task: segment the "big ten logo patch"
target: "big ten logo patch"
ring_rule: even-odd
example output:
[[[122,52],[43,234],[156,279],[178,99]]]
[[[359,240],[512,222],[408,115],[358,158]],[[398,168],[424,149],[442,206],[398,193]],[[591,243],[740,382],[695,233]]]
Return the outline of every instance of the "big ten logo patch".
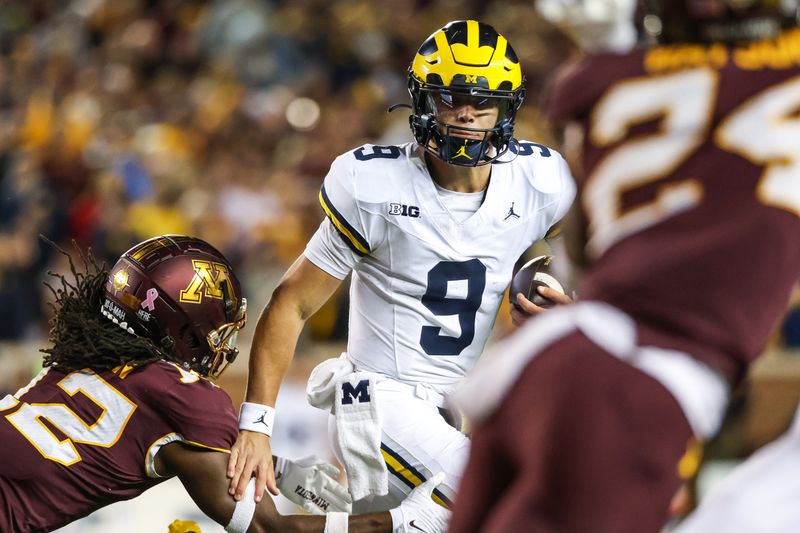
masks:
[[[360,380],[355,387],[349,382],[342,383],[342,405],[349,405],[353,404],[353,400],[357,399],[359,403],[367,403],[371,401],[369,390],[369,380]]]
[[[419,207],[415,206],[396,203],[389,203],[389,214],[397,216],[407,216],[413,218],[418,218],[420,215],[420,211]]]
[[[204,295],[209,298],[222,299],[224,298],[223,286],[230,296],[233,292],[226,265],[220,263],[203,260],[193,260],[192,263],[195,273],[187,288],[180,291],[179,297],[181,302],[192,303],[201,303]]]

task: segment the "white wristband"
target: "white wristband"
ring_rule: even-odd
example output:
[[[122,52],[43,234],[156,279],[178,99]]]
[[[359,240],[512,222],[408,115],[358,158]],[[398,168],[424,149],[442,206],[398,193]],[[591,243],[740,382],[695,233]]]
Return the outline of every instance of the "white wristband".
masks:
[[[271,436],[274,423],[275,413],[275,408],[260,404],[247,402],[243,402],[240,407],[239,416],[239,429],[256,432]]]
[[[328,512],[326,516],[325,528],[323,533],[348,533],[349,519],[348,513],[344,512]]]

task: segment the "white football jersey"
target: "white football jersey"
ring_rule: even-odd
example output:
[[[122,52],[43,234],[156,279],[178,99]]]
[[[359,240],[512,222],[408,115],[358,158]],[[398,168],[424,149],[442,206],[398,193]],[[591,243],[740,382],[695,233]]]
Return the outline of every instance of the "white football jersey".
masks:
[[[427,383],[444,392],[463,377],[479,357],[490,334],[516,261],[528,247],[545,236],[549,229],[565,215],[575,195],[575,185],[564,159],[556,151],[528,141],[515,141],[501,163],[495,163],[483,203],[472,216],[459,223],[444,206],[415,142],[397,146],[365,145],[338,157],[333,163],[320,192],[320,201],[327,216],[305,250],[306,258],[330,274],[342,279],[352,270],[347,354],[359,369],[380,373],[406,383]]]

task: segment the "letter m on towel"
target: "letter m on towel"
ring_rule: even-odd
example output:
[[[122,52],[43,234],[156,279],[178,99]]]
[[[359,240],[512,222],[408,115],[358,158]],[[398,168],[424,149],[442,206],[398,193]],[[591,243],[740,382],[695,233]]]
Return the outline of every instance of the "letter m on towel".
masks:
[[[342,404],[352,404],[354,399],[357,399],[359,403],[367,403],[371,401],[369,390],[369,380],[360,380],[355,387],[349,382],[345,382],[341,383],[342,389]]]

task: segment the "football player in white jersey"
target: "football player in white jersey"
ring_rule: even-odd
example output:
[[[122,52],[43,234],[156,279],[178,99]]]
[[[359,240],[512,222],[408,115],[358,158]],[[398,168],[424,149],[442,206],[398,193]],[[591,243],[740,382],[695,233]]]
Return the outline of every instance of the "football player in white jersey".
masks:
[[[277,494],[270,461],[269,433],[276,395],[304,323],[334,292],[342,280],[352,272],[348,349],[339,361],[371,381],[337,392],[337,402],[377,402],[380,467],[388,470],[388,493],[371,488],[370,507],[382,509],[440,470],[447,475],[434,497],[446,505],[452,497],[468,452],[469,439],[445,420],[444,397],[475,363],[490,334],[516,261],[527,248],[542,238],[568,211],[576,188],[563,156],[544,145],[513,139],[514,120],[525,94],[519,60],[508,42],[489,25],[472,20],[451,22],[431,35],[421,46],[409,70],[409,90],[412,100],[411,128],[416,142],[395,146],[363,145],[336,158],[318,195],[326,217],[302,254],[285,274],[258,322],[251,352],[247,397],[240,413],[240,434],[230,459],[231,490],[239,498],[254,471],[261,496],[264,485]],[[347,451],[342,450],[351,488],[361,473],[348,467]],[[543,295],[564,304],[570,298],[546,290]],[[520,302],[530,313],[541,310],[523,298]]]

